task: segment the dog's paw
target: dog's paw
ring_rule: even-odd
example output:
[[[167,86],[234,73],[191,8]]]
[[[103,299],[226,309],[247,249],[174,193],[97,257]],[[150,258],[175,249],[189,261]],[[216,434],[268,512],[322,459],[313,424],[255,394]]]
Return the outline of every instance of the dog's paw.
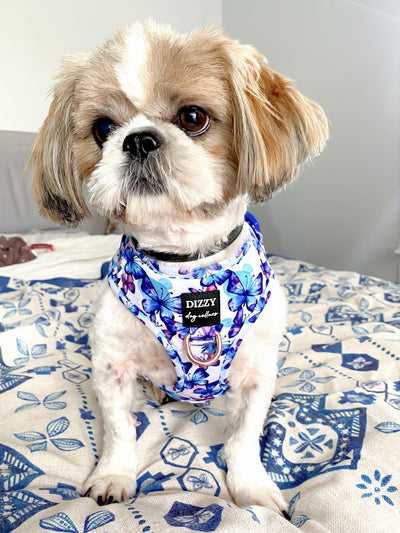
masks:
[[[100,505],[104,505],[116,502],[120,502],[130,500],[136,494],[136,479],[133,477],[125,475],[118,475],[113,474],[104,476],[92,475],[85,484],[84,489],[85,495],[92,497]]]
[[[253,505],[259,505],[280,513],[286,516],[287,505],[279,489],[262,467],[262,470],[257,468],[257,472],[244,471],[240,472],[233,472],[228,470],[227,479],[228,488],[236,505],[240,507],[247,507]]]

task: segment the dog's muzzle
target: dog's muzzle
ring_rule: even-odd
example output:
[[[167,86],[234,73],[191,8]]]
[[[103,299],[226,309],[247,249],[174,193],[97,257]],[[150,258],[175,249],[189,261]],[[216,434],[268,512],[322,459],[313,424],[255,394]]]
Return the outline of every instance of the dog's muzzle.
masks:
[[[167,189],[164,176],[160,170],[162,163],[160,159],[159,152],[164,144],[164,140],[158,133],[153,130],[141,130],[130,134],[125,137],[122,148],[125,155],[124,170],[124,191],[125,196],[132,194],[147,195],[145,194],[157,195],[166,193]]]

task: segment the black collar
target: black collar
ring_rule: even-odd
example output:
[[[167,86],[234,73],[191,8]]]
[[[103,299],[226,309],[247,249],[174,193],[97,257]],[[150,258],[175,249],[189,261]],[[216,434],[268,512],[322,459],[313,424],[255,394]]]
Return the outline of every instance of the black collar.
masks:
[[[136,249],[151,258],[159,261],[170,262],[188,262],[211,256],[223,250],[235,241],[241,232],[243,227],[243,223],[237,226],[229,233],[227,237],[208,250],[203,253],[197,252],[190,254],[179,254],[143,249],[138,248],[138,241],[133,237],[131,237],[134,245]]]

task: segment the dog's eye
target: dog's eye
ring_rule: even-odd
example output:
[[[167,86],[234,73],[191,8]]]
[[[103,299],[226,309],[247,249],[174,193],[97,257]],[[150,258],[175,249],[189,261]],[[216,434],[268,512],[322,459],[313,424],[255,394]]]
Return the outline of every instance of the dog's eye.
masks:
[[[197,106],[185,106],[180,109],[178,113],[177,121],[179,126],[184,130],[187,135],[192,136],[197,136],[205,133],[208,129],[211,123],[210,118],[206,111],[201,108]]]
[[[93,136],[99,146],[101,147],[107,139],[113,128],[115,124],[111,119],[107,118],[100,118],[95,120],[92,126],[92,130]]]

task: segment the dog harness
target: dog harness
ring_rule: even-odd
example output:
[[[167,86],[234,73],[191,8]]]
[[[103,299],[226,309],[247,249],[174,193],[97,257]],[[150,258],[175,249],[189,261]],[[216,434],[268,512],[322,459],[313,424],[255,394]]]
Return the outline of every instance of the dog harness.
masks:
[[[108,278],[110,287],[124,305],[153,332],[168,354],[175,368],[177,379],[175,385],[161,385],[161,389],[174,399],[193,403],[206,401],[222,395],[228,389],[228,371],[235,355],[250,326],[255,322],[270,298],[274,275],[267,259],[257,220],[247,213],[244,224],[249,236],[235,255],[218,263],[205,267],[195,267],[192,263],[178,264],[171,262],[157,261],[136,248],[134,239],[126,235],[122,236],[120,247],[110,264]]]

